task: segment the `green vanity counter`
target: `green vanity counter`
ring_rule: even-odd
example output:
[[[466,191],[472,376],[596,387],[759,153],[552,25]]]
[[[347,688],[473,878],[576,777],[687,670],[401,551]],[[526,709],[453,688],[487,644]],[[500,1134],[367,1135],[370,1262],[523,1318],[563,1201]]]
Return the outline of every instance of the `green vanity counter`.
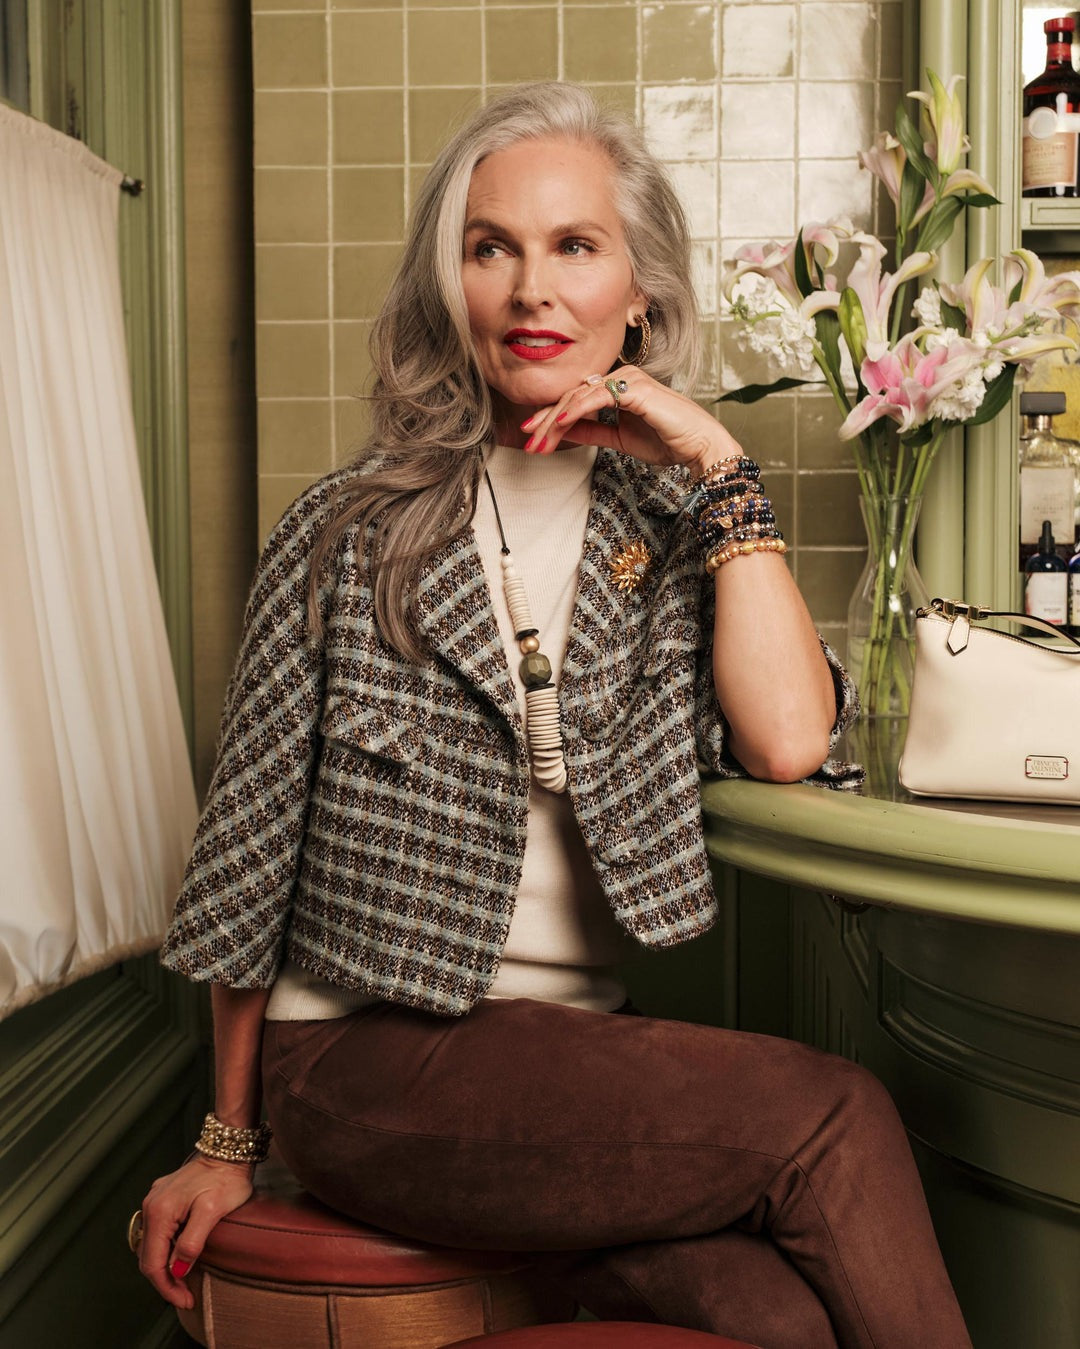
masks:
[[[938,1233],[977,1349],[1076,1349],[1080,1344],[1080,810],[915,800],[896,787],[890,756],[870,749],[870,782],[862,795],[743,781],[709,782],[703,789],[707,842],[722,885],[725,930],[738,951],[734,1021],[745,1029],[786,1034],[863,1062],[889,1085],[913,1138]]]

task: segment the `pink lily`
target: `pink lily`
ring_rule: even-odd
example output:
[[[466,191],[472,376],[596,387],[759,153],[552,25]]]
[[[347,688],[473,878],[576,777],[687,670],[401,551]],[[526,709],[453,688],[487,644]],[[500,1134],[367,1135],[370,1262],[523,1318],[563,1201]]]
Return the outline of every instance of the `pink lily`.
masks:
[[[988,273],[993,264],[993,258],[982,258],[970,267],[959,285],[943,282],[938,283],[941,294],[949,304],[964,310],[969,331],[973,334],[985,333],[991,335],[999,334],[1005,330],[1006,298],[1004,292],[990,283]]]
[[[881,181],[894,204],[899,205],[901,179],[907,159],[906,153],[900,142],[888,131],[879,132],[874,145],[870,150],[858,152],[858,159],[861,166],[870,172]]]
[[[793,307],[799,308],[803,299],[796,282],[794,258],[798,240],[794,239],[782,244],[772,241],[744,245],[737,251],[733,260],[725,262],[725,273],[722,284],[723,295],[729,302],[740,279],[748,273],[756,273],[771,279]],[[802,233],[804,250],[808,266],[812,273],[811,263],[816,262],[825,267],[831,266],[838,259],[840,239],[852,236],[853,226],[845,219],[839,219],[823,224],[814,222],[804,226]],[[820,249],[824,255],[819,258],[816,251]]]
[[[1073,316],[1080,305],[1080,271],[1067,271],[1048,278],[1042,260],[1028,249],[1013,249],[1003,262],[1005,289],[1009,295],[1019,282],[1020,288],[1015,304],[1024,305],[1030,310],[1050,316],[1051,310]]]
[[[988,182],[973,170],[969,168],[958,168],[947,177],[941,187],[940,192],[941,197],[955,196],[962,192],[971,191],[988,195],[994,197],[994,190]]]
[[[868,393],[853,408],[840,428],[840,439],[853,439],[885,416],[898,424],[901,434],[920,426],[927,418],[938,371],[948,358],[948,351],[944,346],[926,354],[920,350],[913,334],[908,334],[891,350],[885,350],[878,359],[867,358],[862,364],[860,378]]]
[[[945,86],[933,71],[927,71],[932,92],[911,91],[910,96],[924,104],[923,125],[928,132],[926,152],[935,163],[940,173],[948,177],[957,169],[962,156],[971,147],[965,134],[963,106],[955,90],[963,77],[954,74]]]
[[[891,307],[896,290],[913,277],[929,271],[937,262],[937,254],[930,252],[916,252],[910,255],[893,274],[882,274],[881,263],[887,250],[875,236],[856,232],[851,238],[860,246],[860,257],[849,273],[848,285],[858,297],[866,323],[866,353],[869,360],[877,360],[888,350],[890,338],[889,328]]]

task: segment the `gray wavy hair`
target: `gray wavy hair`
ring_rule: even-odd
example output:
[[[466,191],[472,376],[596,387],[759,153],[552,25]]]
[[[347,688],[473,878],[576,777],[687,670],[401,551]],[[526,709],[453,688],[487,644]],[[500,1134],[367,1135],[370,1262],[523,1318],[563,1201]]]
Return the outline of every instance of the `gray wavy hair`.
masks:
[[[637,287],[647,296],[652,338],[644,368],[657,380],[691,389],[699,364],[700,332],[691,276],[689,232],[681,205],[662,165],[647,148],[639,130],[621,114],[604,107],[583,87],[561,81],[520,85],[490,101],[453,135],[431,168],[418,194],[400,263],[372,332],[371,345],[374,373],[371,434],[357,459],[357,472],[344,484],[313,554],[308,618],[313,632],[322,628],[316,592],[320,577],[350,526],[375,524],[373,550],[369,558],[376,618],[385,641],[406,656],[422,660],[424,653],[411,618],[410,597],[424,562],[465,530],[472,518],[481,470],[478,448],[492,440],[495,424],[492,397],[482,375],[470,331],[461,275],[467,199],[473,171],[486,156],[526,140],[566,139],[598,146],[612,162],[615,199]],[[629,351],[636,348],[637,330],[628,329]]]

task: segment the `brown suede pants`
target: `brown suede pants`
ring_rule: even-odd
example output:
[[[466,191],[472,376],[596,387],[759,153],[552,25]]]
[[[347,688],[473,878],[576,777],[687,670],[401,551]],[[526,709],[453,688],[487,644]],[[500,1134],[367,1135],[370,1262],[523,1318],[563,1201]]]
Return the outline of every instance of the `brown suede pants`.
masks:
[[[770,1349],[964,1349],[971,1345],[940,1256],[903,1126],[884,1088],[864,1070],[843,1059],[780,1039],[637,1016],[593,1013],[527,1000],[485,1002],[463,1018],[447,1019],[382,1003],[335,1021],[268,1022],[264,1044],[264,1079],[269,1116],[283,1157],[304,1185],[329,1205],[376,1226],[450,1246],[543,1252],[552,1273],[600,1318],[648,1320],[722,1333]]]

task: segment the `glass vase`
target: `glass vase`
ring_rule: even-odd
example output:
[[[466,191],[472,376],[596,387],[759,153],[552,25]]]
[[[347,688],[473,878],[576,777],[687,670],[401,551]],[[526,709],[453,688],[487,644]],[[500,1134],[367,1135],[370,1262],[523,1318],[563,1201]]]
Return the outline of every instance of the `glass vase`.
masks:
[[[865,718],[899,718],[908,715],[914,659],[915,611],[930,600],[913,556],[914,533],[922,501],[921,495],[860,496],[860,504],[868,541],[867,559],[848,608],[848,668],[857,685]]]

